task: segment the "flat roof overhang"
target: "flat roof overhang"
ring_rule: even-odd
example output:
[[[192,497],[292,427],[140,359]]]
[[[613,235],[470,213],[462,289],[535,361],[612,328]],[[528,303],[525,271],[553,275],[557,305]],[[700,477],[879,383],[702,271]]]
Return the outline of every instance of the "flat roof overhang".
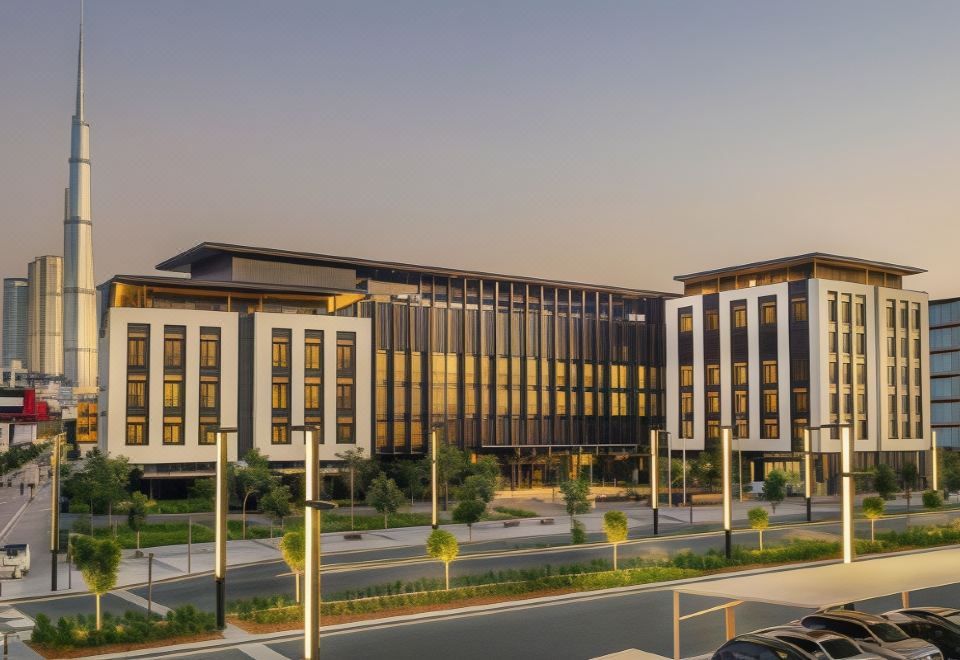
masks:
[[[902,276],[912,275],[927,272],[925,269],[879,261],[850,257],[819,252],[814,252],[799,255],[760,261],[739,265],[673,276],[675,281],[685,282],[732,274],[746,274],[753,271],[761,271],[776,267],[785,267],[797,266],[815,261],[827,265],[834,265],[850,267],[865,268]]]
[[[960,579],[951,568],[960,563],[960,547],[923,551],[916,551],[893,556],[865,557],[846,565],[840,562],[799,568],[771,573],[767,572],[689,584],[677,587],[675,592],[743,601],[750,601],[812,609],[820,609],[957,583]]]
[[[391,270],[405,272],[427,272],[437,275],[462,278],[492,280],[508,280],[543,286],[595,290],[617,294],[638,297],[671,298],[681,297],[678,293],[647,290],[523,276],[517,276],[477,271],[339,256],[223,243],[203,242],[154,266],[158,270],[190,273],[192,264],[222,254],[274,261],[285,261],[293,263]]]

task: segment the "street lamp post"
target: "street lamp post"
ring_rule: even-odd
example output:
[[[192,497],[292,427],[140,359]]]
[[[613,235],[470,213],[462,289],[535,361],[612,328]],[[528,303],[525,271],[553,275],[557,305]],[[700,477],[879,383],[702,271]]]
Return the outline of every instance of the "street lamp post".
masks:
[[[321,487],[321,480],[319,468],[319,459],[318,428],[311,426],[294,426],[291,431],[303,431],[305,442],[304,563],[305,584],[304,595],[304,660],[317,660],[319,656],[320,594],[321,523],[320,518],[320,510],[333,508],[335,504],[320,501]]]
[[[806,427],[803,431],[804,472],[805,472],[804,484],[806,509],[806,518],[807,522],[812,522],[812,461],[810,429]]]
[[[219,630],[225,629],[225,598],[227,523],[228,504],[227,479],[227,434],[236,433],[236,428],[219,428],[216,432],[216,447],[217,451],[216,474],[215,535],[215,566],[214,570],[216,605],[216,625]]]
[[[853,508],[854,489],[852,463],[854,449],[850,425],[844,425],[840,427],[841,453],[842,506],[843,563],[847,564],[852,563],[854,552]]]
[[[672,435],[670,432],[666,432],[667,450],[667,474],[666,478],[667,482],[668,507],[672,508],[673,504],[672,469]]]
[[[431,428],[431,445],[430,449],[431,461],[431,526],[433,530],[438,529],[438,486],[437,482],[438,474],[438,441],[436,428]]]
[[[939,491],[939,476],[938,455],[937,438],[936,431],[931,432],[932,437],[931,450],[932,474],[932,490]]]
[[[57,561],[59,552],[60,502],[60,458],[63,433],[57,433],[54,439],[54,449],[51,456],[53,471],[51,482],[51,535],[50,539],[51,561],[51,591],[58,591],[58,565]]]
[[[722,442],[722,466],[723,474],[722,478],[723,490],[723,521],[725,541],[725,557],[729,560],[732,555],[732,516],[731,467],[732,460],[731,451],[731,427],[723,427],[721,432]]]
[[[653,534],[658,536],[659,528],[659,511],[658,504],[659,486],[658,482],[659,472],[658,462],[659,444],[659,431],[655,429],[651,429],[650,434],[650,484],[651,492],[650,499],[653,517]]]
[[[682,500],[685,506],[687,503],[687,470],[686,447],[686,438],[681,438],[682,446]]]

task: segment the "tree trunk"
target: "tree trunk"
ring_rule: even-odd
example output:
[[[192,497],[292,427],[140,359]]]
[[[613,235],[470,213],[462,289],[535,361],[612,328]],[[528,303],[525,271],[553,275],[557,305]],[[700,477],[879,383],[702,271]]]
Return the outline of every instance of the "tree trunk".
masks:
[[[384,513],[384,529],[385,531],[388,527],[387,528],[388,520],[388,514],[386,513]]]
[[[295,580],[295,600],[298,605],[301,601],[300,578],[300,572],[294,572]]]
[[[96,614],[96,628],[98,631],[101,630],[101,626],[102,622],[101,617],[101,594],[97,593],[95,594]]]
[[[246,510],[247,502],[249,497],[252,493],[252,491],[248,491],[244,496],[242,504],[242,537],[245,541],[246,537]]]
[[[449,575],[449,562],[444,561],[445,571],[445,588],[448,592],[450,588]]]
[[[759,550],[762,551],[763,547],[762,530],[758,530],[759,538]]]
[[[113,526],[112,515],[112,502],[108,502],[108,528],[112,528]],[[908,505],[908,510],[909,508],[909,504]],[[909,498],[908,501],[909,502]]]
[[[472,523],[471,523],[469,524],[468,525],[468,542],[472,542]]]
[[[448,511],[448,496],[449,494],[448,483],[444,482],[443,487],[444,492],[443,503],[443,511]]]
[[[618,558],[617,545],[615,542],[613,545],[613,570],[616,571],[618,570]]]
[[[142,530],[138,529],[136,535],[137,533],[136,540],[136,545],[137,543],[136,549],[139,551],[141,548],[141,531]]]
[[[875,542],[875,520],[871,518],[871,542]]]

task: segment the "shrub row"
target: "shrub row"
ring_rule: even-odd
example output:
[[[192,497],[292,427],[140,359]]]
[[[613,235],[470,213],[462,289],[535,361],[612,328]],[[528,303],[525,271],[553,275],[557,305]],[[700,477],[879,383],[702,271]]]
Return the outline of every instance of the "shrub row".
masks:
[[[55,627],[43,613],[37,615],[31,638],[32,643],[59,649],[94,647],[107,644],[142,643],[216,631],[215,614],[198,611],[193,605],[186,605],[170,612],[164,617],[154,614],[149,617],[144,613],[129,611],[119,618],[108,613],[103,613],[101,630],[96,630],[96,616],[78,615],[60,618]]]
[[[445,604],[478,597],[522,595],[542,591],[562,589],[581,590],[592,590],[635,585],[686,578],[700,575],[700,571],[664,566],[648,566],[612,572],[582,573],[544,576],[529,580],[452,588],[448,591],[440,590],[334,601],[326,600],[321,604],[321,615],[328,616],[365,614],[394,609],[418,607]],[[263,624],[294,622],[302,619],[302,608],[283,596],[239,601],[231,604],[229,611],[240,619]]]
[[[178,522],[146,523],[141,530],[141,548],[187,543],[187,521]],[[91,534],[98,538],[107,538],[113,534],[113,530],[107,527],[90,528],[89,519],[81,518],[74,522],[73,531],[82,534]],[[136,532],[118,518],[117,539],[123,549],[136,549]],[[192,533],[192,543],[214,542],[215,538],[214,530],[206,525],[194,521]],[[269,528],[247,524],[247,539],[265,538],[269,536]],[[238,540],[243,538],[241,521],[229,520],[228,525],[228,539]]]
[[[533,511],[523,509],[504,506],[493,507],[493,511],[515,518],[527,518],[538,517],[537,513]]]

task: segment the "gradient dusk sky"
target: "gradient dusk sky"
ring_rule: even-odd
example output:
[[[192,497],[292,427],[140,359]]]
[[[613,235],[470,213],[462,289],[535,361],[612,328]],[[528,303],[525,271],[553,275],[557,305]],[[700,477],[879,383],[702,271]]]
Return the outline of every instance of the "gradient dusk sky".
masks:
[[[98,283],[116,273],[149,273],[160,260],[204,240],[219,241],[675,291],[674,274],[812,251],[823,251],[924,267],[931,272],[905,282],[936,297],[960,296],[960,74],[960,1],[799,1],[400,1],[87,0],[87,114],[92,127],[94,250]],[[40,254],[62,254],[62,211],[74,90],[78,0],[2,0],[0,18],[0,276],[25,276],[27,261]]]

